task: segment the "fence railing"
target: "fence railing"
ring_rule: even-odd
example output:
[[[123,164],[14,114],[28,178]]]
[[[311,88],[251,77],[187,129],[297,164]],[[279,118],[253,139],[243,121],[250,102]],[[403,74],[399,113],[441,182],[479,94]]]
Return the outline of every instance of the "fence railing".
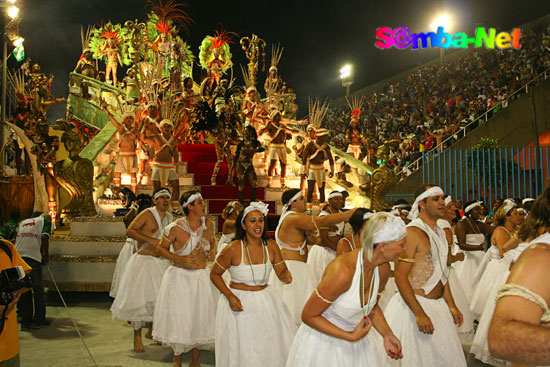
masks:
[[[550,146],[544,146],[538,147],[529,146],[525,147],[511,147],[468,149],[448,149],[441,151],[432,151],[424,153],[422,157],[422,167],[423,183],[432,183],[438,185],[448,194],[452,195],[453,199],[461,199],[465,202],[472,200],[483,200],[490,208],[496,198],[523,198],[530,197],[534,198],[542,192],[545,178],[550,174]]]
[[[450,136],[439,144],[433,147],[429,152],[439,151],[443,150],[445,146],[453,140],[455,140],[454,143],[466,137],[469,128],[477,123],[480,124],[487,122],[490,115],[494,113],[497,106],[501,111],[502,107],[497,105],[503,104],[500,102],[482,114],[466,125],[462,127],[454,134]],[[547,68],[534,78],[507,97],[508,102],[514,97],[518,95],[523,91],[528,92],[530,85],[542,79],[546,80],[550,75],[550,68]],[[423,158],[421,157],[411,163],[409,166],[412,170],[416,170],[420,168]]]

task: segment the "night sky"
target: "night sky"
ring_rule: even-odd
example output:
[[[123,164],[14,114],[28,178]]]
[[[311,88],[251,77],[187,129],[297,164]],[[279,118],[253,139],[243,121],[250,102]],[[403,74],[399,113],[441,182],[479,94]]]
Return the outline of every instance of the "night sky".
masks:
[[[278,70],[286,84],[297,92],[300,109],[298,116],[307,115],[307,99],[311,96],[337,98],[345,94],[339,78],[339,68],[348,62],[354,66],[355,83],[351,90],[359,89],[402,71],[438,57],[439,50],[379,50],[374,45],[376,28],[383,26],[393,27],[406,26],[413,32],[428,32],[431,21],[438,13],[445,12],[452,17],[452,32],[462,31],[472,35],[476,25],[507,30],[550,13],[550,0],[499,0],[476,0],[442,1],[427,0],[405,1],[298,1],[198,1],[188,0],[186,11],[196,21],[191,26],[190,35],[180,34],[191,46],[193,53],[198,57],[198,47],[204,36],[211,34],[222,25],[226,30],[238,33],[242,37],[255,33],[268,43],[266,61],[269,65],[272,43],[280,42],[285,49]],[[67,97],[69,72],[73,70],[81,53],[80,25],[93,25],[105,21],[120,23],[130,19],[144,19],[146,13],[144,0],[17,0],[21,15],[20,33],[25,39],[25,55],[41,65],[43,73],[55,75],[53,94],[58,97]],[[242,81],[239,64],[246,65],[247,61],[237,41],[231,48],[235,75]],[[64,103],[50,109],[48,116],[50,122],[64,115]],[[194,65],[195,82],[200,74],[200,66]],[[11,56],[9,64],[12,68],[18,65]],[[124,76],[119,68],[119,81]],[[262,88],[264,76],[259,75]]]

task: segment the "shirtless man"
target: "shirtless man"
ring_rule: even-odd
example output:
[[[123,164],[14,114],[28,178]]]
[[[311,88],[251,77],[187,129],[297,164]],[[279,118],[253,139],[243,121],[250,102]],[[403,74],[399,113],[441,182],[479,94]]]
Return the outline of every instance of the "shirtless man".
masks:
[[[391,299],[384,312],[387,316],[388,323],[403,346],[403,359],[399,362],[388,362],[389,366],[431,367],[446,366],[466,367],[466,362],[454,323],[460,326],[463,321],[463,316],[454,303],[448,282],[449,270],[447,263],[448,248],[445,233],[436,223],[444,214],[445,206],[443,191],[438,186],[423,185],[415,194],[416,199],[410,214],[411,221],[407,227],[406,249],[401,255],[395,269],[395,281],[399,291]]]
[[[174,367],[181,367],[181,357],[184,352],[191,351],[190,356],[189,366],[194,367],[199,366],[198,360],[201,349],[208,349],[215,344],[215,317],[218,295],[210,281],[210,271],[207,267],[207,260],[211,260],[216,252],[214,238],[215,233],[213,223],[205,218],[206,201],[202,197],[199,191],[192,190],[184,193],[180,200],[185,216],[179,219],[166,227],[162,240],[157,250],[161,256],[171,261],[171,265],[164,274],[159,292],[154,321],[155,328],[153,334],[153,338],[172,348],[174,353],[173,362]]]
[[[288,307],[296,327],[300,326],[302,309],[315,286],[312,272],[307,263],[307,237],[309,233],[322,227],[328,227],[349,219],[356,209],[354,209],[339,213],[318,217],[304,214],[306,207],[305,199],[299,189],[289,189],[283,193],[282,198],[284,206],[278,225],[275,231],[275,238],[287,266],[292,275],[293,281],[290,285],[284,285],[272,275],[269,283],[274,286],[281,293],[283,300]]]
[[[325,203],[325,195],[324,191],[325,185],[325,172],[324,163],[327,159],[330,165],[331,171],[328,176],[332,178],[334,175],[334,161],[327,142],[328,136],[328,130],[323,128],[317,130],[316,140],[309,143],[304,150],[302,161],[306,168],[303,176],[307,178],[308,187],[307,194],[307,201],[308,209],[312,209],[310,207],[312,202],[315,185],[317,183],[321,203]]]
[[[255,98],[257,92],[256,87],[252,86],[247,88],[246,92],[246,96],[241,105],[241,110],[245,117],[245,125],[251,125],[256,129],[258,129],[258,124],[256,121],[256,116],[261,108]]]
[[[519,237],[527,242],[527,247],[519,257],[516,263],[512,265],[510,274],[505,284],[499,289],[496,306],[489,330],[488,338],[489,352],[496,358],[513,362],[510,366],[527,365],[546,366],[550,365],[550,330],[549,326],[550,314],[547,307],[550,302],[550,289],[548,281],[550,274],[550,187],[546,186],[544,192],[534,202],[529,216],[521,226],[518,232]]]
[[[107,108],[105,101],[101,98],[101,107],[113,125],[117,130],[120,136],[119,145],[119,151],[114,172],[114,181],[117,192],[119,191],[121,184],[121,177],[122,173],[129,174],[131,177],[131,183],[132,191],[136,194],[137,186],[137,157],[136,153],[139,136],[138,129],[135,125],[135,112],[131,111],[124,112],[122,115],[122,123],[116,120],[111,114]]]
[[[142,328],[153,322],[153,312],[158,292],[164,272],[169,265],[166,260],[159,258],[156,245],[160,242],[163,230],[172,220],[172,216],[169,212],[171,195],[169,189],[161,188],[154,191],[153,196],[154,207],[146,209],[139,214],[130,225],[126,232],[127,236],[137,241],[137,251],[133,254],[128,262],[121,278],[119,288],[111,309],[112,317],[122,320],[130,321],[134,328],[134,352],[145,352],[142,340]],[[146,337],[151,338],[152,325]]]
[[[146,106],[146,111],[141,114],[140,119],[140,142],[138,172],[138,183],[141,183],[147,163],[154,154],[152,147],[148,143],[145,137],[159,133],[158,124],[160,121],[160,116],[157,105],[153,103],[148,103]]]
[[[271,138],[268,150],[268,158],[270,161],[268,171],[268,186],[271,186],[272,180],[275,173],[275,167],[278,159],[281,167],[281,175],[280,179],[281,187],[285,187],[285,181],[287,160],[286,147],[286,130],[281,121],[282,117],[280,111],[274,110],[270,115],[270,119],[265,128],[261,129],[258,133],[258,135],[262,135],[266,130]]]
[[[179,153],[177,149],[177,140],[173,134],[174,128],[172,121],[168,119],[163,119],[159,125],[160,133],[147,136],[146,139],[151,145],[155,152],[154,158],[151,164],[153,168],[151,179],[155,190],[160,187],[165,187],[169,181],[172,188],[174,198],[179,197],[179,178],[176,170],[179,160]],[[179,204],[177,200],[172,200],[172,212],[179,214]]]

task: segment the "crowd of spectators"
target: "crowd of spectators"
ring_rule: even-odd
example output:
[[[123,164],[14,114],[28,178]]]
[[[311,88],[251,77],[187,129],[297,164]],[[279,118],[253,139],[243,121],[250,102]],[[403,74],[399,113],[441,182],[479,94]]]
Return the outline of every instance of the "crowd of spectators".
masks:
[[[526,90],[523,86],[550,67],[550,26],[546,28],[526,32],[521,40],[521,49],[494,50],[478,49],[470,49],[461,57],[451,62],[421,67],[403,80],[392,84],[386,84],[381,92],[374,93],[366,98],[361,116],[360,125],[364,138],[362,153],[365,157],[368,151],[372,155],[377,147],[386,141],[396,139],[399,143],[391,147],[391,162],[396,172],[403,178],[419,167],[414,162],[421,157],[423,152],[433,149],[443,150],[465,135],[470,130],[485,122],[485,118],[470,124],[489,110],[488,119],[497,113]],[[348,105],[332,107],[327,114],[324,126],[333,132],[332,142],[336,147],[346,150],[345,133],[350,121],[350,113]],[[377,163],[370,159],[368,163]],[[517,91],[516,95],[509,97]]]

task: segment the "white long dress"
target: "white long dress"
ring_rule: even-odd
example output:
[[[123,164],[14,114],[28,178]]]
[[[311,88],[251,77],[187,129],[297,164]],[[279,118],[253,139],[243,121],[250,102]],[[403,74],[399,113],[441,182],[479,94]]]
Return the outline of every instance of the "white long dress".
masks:
[[[110,297],[115,298],[120,284],[120,279],[122,276],[124,270],[137,245],[137,241],[129,237],[128,237],[117,258],[115,269],[112,280],[111,284],[110,293],[109,292]]]
[[[506,362],[493,358],[489,352],[488,345],[488,331],[494,312],[496,305],[496,297],[499,289],[507,280],[510,273],[510,266],[515,263],[524,250],[535,243],[545,243],[550,244],[550,233],[545,233],[529,243],[521,243],[515,248],[505,253],[502,262],[506,264],[506,268],[496,279],[488,293],[488,300],[481,315],[478,327],[475,334],[470,351],[477,359],[494,366],[505,366]]]
[[[376,343],[384,343],[376,330],[372,328],[366,336],[356,342],[350,342],[327,335],[302,323],[294,339],[286,366],[293,367],[374,366],[386,366],[384,357],[381,353],[382,348]],[[363,253],[362,249],[357,252],[356,267],[351,286],[347,291],[343,293],[323,312],[322,316],[338,327],[348,332],[353,331],[362,320],[364,315],[360,297],[361,269]],[[367,314],[374,308],[379,287],[379,275],[377,266],[373,273],[373,289],[369,296]]]
[[[491,290],[494,283],[498,281],[498,276],[504,272],[510,265],[500,257],[498,246],[492,245],[485,255],[489,260],[483,270],[483,261],[478,270],[482,274],[479,278],[477,285],[474,291],[470,305],[470,309],[478,321],[489,298],[489,290]]]
[[[169,264],[168,260],[148,255],[143,255],[139,252],[151,244],[143,243],[131,257],[126,265],[122,275],[116,297],[111,307],[112,318],[131,322],[135,330],[142,328],[153,321],[153,316],[157,295],[163,275]],[[165,217],[162,221],[155,207],[145,209],[150,210],[157,222],[158,228],[152,237],[160,239],[162,232],[168,223],[173,219],[171,213],[166,213]]]
[[[215,316],[218,294],[210,280],[210,268],[191,270],[185,269],[171,265],[164,273],[156,301],[154,316],[153,339],[159,341],[165,346],[171,347],[175,355],[182,354],[194,348],[201,349],[209,349],[214,345],[215,335]],[[166,227],[164,234],[168,235],[173,226],[178,226],[190,234],[188,242],[178,251],[173,253],[180,256],[186,256],[197,250],[202,250],[206,251],[207,243],[203,238],[203,232],[207,228],[203,217],[202,225],[193,232],[189,227],[186,221],[179,220]]]
[[[218,301],[216,317],[216,366],[233,367],[278,367],[283,366],[287,358],[294,333],[294,326],[289,312],[278,293],[274,291],[270,285],[259,291],[231,290],[240,301],[243,307],[243,312],[236,312],[232,310],[226,297],[222,295]],[[272,265],[267,251],[267,261],[263,264],[245,265],[244,260],[244,247],[241,241],[241,263],[237,266],[232,266],[228,269],[232,282],[245,284],[253,286],[266,284],[272,270]]]
[[[457,275],[462,285],[465,294],[470,304],[475,287],[477,284],[474,276],[485,254],[485,252],[481,250],[475,251],[464,251],[465,257],[464,261],[457,263],[455,267]],[[466,234],[466,243],[472,245],[480,245],[485,243],[485,236],[481,233],[476,234]]]

